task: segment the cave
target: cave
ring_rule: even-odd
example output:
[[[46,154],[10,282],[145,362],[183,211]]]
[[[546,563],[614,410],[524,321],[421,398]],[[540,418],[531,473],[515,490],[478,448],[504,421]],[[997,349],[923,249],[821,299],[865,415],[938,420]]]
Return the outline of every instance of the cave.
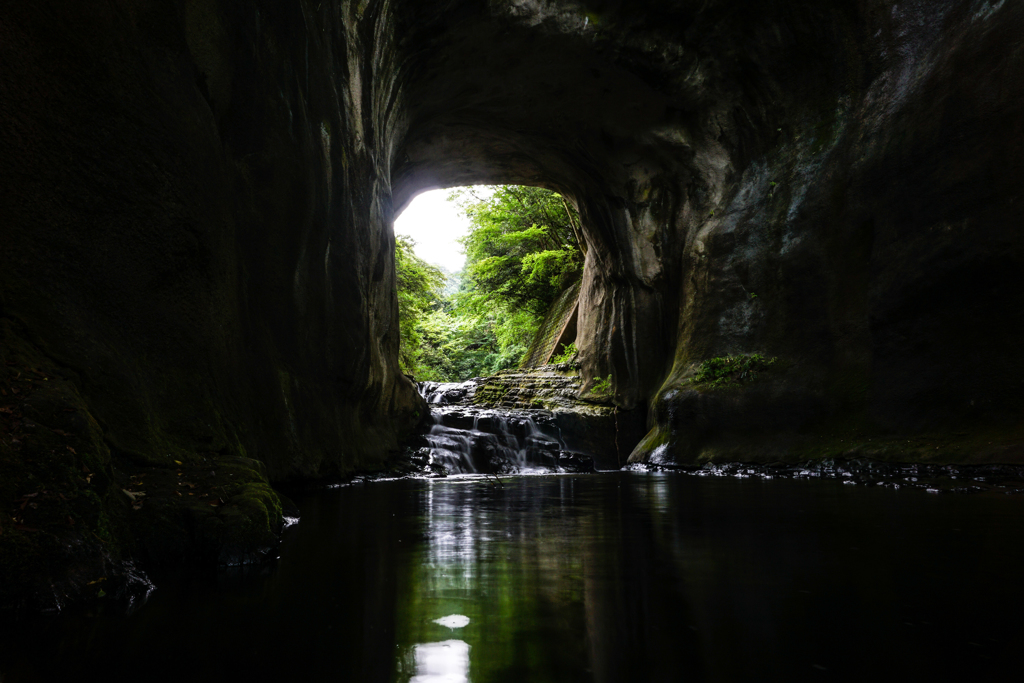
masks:
[[[577,208],[587,248],[574,328],[584,399],[607,376],[607,405],[630,429],[619,432],[622,465],[671,468],[865,459],[920,467],[1023,465],[1024,310],[1024,201],[1024,5],[1004,0],[691,1],[551,0],[212,0],[80,2],[41,0],[0,9],[0,419],[0,603],[22,607],[88,598],[97,574],[129,584],[135,564],[254,563],[269,552],[291,507],[280,487],[312,486],[385,470],[429,421],[430,407],[399,367],[393,219],[421,191],[477,184],[520,184],[554,189]],[[708,359],[743,359],[755,353],[775,361],[758,380],[726,391],[702,390],[694,380]],[[223,493],[183,504],[177,480],[208,469]],[[26,506],[61,495],[51,519]],[[132,493],[142,481],[152,482],[147,501]]]

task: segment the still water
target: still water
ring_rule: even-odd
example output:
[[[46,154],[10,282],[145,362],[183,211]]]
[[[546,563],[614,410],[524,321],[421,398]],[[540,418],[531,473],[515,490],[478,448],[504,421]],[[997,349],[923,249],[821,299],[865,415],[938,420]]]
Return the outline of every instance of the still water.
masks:
[[[623,472],[594,475],[519,477],[497,484],[478,478],[394,481],[318,492],[298,499],[303,521],[286,531],[279,561],[271,568],[198,580],[163,579],[144,605],[128,616],[115,611],[41,618],[0,629],[0,681],[76,680],[86,676],[113,681],[391,681],[423,683],[487,682],[852,680],[992,680],[1019,672],[1024,656],[1024,497],[1000,495],[943,495],[856,486],[833,482],[740,480]]]

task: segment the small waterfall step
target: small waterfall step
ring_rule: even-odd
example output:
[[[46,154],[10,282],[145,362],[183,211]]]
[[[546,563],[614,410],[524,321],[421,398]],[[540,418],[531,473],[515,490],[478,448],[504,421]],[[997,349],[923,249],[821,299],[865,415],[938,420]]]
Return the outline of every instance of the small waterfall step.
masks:
[[[472,403],[482,378],[459,383],[421,383],[421,393],[430,405],[434,423],[429,432],[422,436],[422,442],[409,456],[411,462],[436,476],[479,473],[503,474],[558,472],[595,472],[594,457],[568,449],[551,411],[535,409],[504,410],[476,406]]]

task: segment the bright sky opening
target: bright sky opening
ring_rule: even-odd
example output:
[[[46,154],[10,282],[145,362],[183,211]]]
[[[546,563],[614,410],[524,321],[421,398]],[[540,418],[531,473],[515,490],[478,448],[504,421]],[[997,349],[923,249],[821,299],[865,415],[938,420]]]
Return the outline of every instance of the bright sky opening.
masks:
[[[396,235],[407,235],[416,242],[415,251],[418,256],[425,261],[442,267],[453,274],[464,267],[465,257],[462,247],[457,240],[468,232],[469,222],[454,202],[447,201],[451,189],[441,189],[428,191],[416,196],[395,220],[394,231]],[[481,196],[486,196],[490,193],[479,187],[476,192]]]
[[[395,219],[394,228],[395,235],[407,235],[415,241],[415,252],[423,260],[442,267],[453,273],[463,269],[465,256],[457,239],[468,232],[469,221],[461,212],[454,202],[446,201],[451,190],[443,189],[427,191],[415,197],[401,214]]]

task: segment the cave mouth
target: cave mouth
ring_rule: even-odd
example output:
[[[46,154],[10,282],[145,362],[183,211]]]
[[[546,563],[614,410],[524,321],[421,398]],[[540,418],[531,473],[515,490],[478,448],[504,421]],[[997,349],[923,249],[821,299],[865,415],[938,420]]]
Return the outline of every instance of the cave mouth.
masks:
[[[521,185],[475,185],[422,192],[406,205],[395,221],[395,256],[401,337],[399,358],[404,372],[419,381],[458,382],[503,371],[535,367],[552,361],[568,362],[575,353],[575,314],[586,248],[576,210],[570,199],[543,187]]]

